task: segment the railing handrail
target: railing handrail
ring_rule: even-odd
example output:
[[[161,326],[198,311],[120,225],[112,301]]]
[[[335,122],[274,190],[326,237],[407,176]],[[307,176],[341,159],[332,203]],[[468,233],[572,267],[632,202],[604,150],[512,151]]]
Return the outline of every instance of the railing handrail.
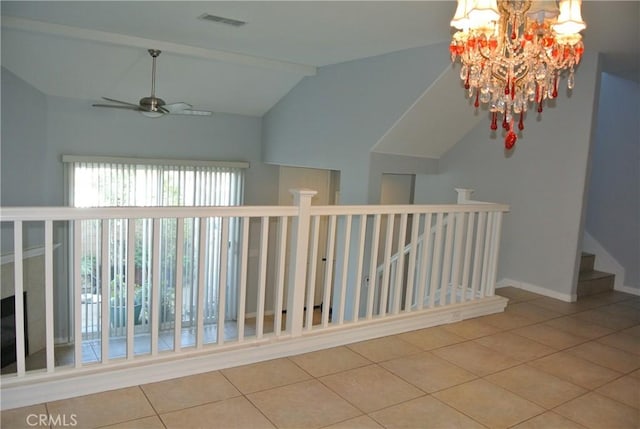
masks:
[[[0,221],[36,221],[49,220],[58,221],[96,219],[118,219],[129,218],[133,219],[146,218],[170,218],[227,217],[240,216],[253,217],[276,216],[294,216],[298,214],[298,208],[294,206],[191,206],[169,207],[112,207],[90,208],[64,207],[0,207]]]
[[[143,207],[113,207],[85,208],[57,206],[0,207],[0,221],[31,220],[73,220],[115,218],[182,218],[224,216],[248,216],[252,217],[273,216],[293,216],[298,213],[297,206],[205,206]],[[474,204],[428,205],[343,205],[311,206],[309,215],[343,215],[350,214],[355,215],[398,214],[452,212],[483,212],[496,211],[509,212],[509,206],[504,204],[478,202]]]
[[[322,206],[311,206],[310,215],[344,215],[348,214],[355,215],[413,214],[440,213],[493,212],[508,212],[510,209],[509,205],[494,203],[480,203],[476,204],[423,205],[344,205]]]

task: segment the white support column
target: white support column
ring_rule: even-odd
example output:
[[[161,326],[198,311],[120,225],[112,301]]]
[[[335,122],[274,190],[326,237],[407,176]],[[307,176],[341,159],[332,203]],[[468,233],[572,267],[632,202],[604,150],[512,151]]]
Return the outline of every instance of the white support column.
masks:
[[[289,191],[294,195],[294,203],[298,208],[298,215],[294,220],[292,230],[292,243],[288,290],[287,307],[286,330],[293,338],[302,335],[304,309],[305,282],[307,265],[310,219],[310,212],[311,200],[318,192],[308,189],[298,189]]]
[[[458,195],[457,198],[457,203],[460,204],[466,204],[470,203],[471,199],[471,195],[472,195],[474,191],[473,189],[461,188],[454,188]]]

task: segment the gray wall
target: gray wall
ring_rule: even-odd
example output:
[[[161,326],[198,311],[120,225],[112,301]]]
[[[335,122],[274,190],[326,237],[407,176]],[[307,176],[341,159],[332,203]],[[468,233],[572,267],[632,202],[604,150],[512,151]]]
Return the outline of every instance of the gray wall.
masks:
[[[358,204],[369,202],[369,152],[379,139],[445,69],[450,63],[447,44],[439,44],[431,46],[406,50],[360,60],[337,64],[320,68],[316,76],[304,78],[297,86],[265,115],[263,125],[264,161],[274,163],[295,166],[341,170],[341,203]]]
[[[591,123],[598,90],[598,59],[596,55],[586,54],[576,73],[576,86],[569,98],[566,93],[566,81],[562,80],[560,94],[555,107],[546,107],[539,121],[535,110],[528,112],[523,133],[511,155],[504,152],[502,132],[496,137],[491,137],[488,121],[484,121],[441,158],[439,164],[439,175],[423,175],[416,179],[416,202],[449,203],[456,201],[455,187],[476,189],[473,199],[510,204],[511,211],[504,219],[498,278],[508,279],[545,289],[558,297],[569,299],[574,292],[577,264],[582,234],[581,229],[591,134]]]
[[[61,156],[65,154],[136,157],[247,161],[251,164],[246,174],[245,204],[277,204],[278,180],[278,168],[261,163],[261,118],[227,114],[215,114],[209,117],[169,116],[151,119],[130,111],[94,108],[90,102],[43,95],[3,68],[2,81],[2,205],[64,205],[64,170]]]
[[[640,288],[640,114],[640,85],[603,72],[593,152],[586,221],[586,231],[598,241],[625,269],[624,286]]]
[[[422,158],[399,155],[370,152],[369,182],[369,204],[380,204],[383,174],[421,175],[437,173],[438,163],[438,159],[428,158]]]
[[[2,145],[1,150],[2,168],[0,180],[2,184],[1,206],[64,206],[65,181],[62,154],[135,157],[247,161],[251,164],[245,175],[245,205],[277,205],[278,193],[278,167],[261,163],[261,118],[227,114],[215,114],[211,117],[170,116],[153,119],[128,111],[93,108],[90,102],[46,96],[7,70],[2,68]],[[56,338],[67,337],[65,318],[68,293],[66,286],[66,251],[63,246],[56,253],[56,314],[60,317],[56,323]],[[44,238],[39,223],[25,228],[25,248],[41,244]],[[2,225],[2,250],[6,251],[13,248],[12,229],[7,225]],[[66,235],[63,226],[57,224],[53,241],[64,243]],[[255,311],[252,299],[255,294],[249,293],[249,311]],[[248,282],[253,285],[256,277],[252,271]]]
[[[46,96],[20,79],[8,70],[1,68],[1,85],[2,116],[1,123],[1,202],[1,206],[24,205],[35,205],[42,204],[42,189],[47,183],[48,179],[45,171],[46,161],[46,149],[47,107]]]

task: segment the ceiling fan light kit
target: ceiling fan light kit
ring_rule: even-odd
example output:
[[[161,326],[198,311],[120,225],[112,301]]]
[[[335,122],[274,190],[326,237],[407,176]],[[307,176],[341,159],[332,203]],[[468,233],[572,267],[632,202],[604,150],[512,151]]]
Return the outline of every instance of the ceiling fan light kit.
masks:
[[[94,107],[99,107],[123,109],[137,111],[149,118],[156,118],[161,117],[167,114],[201,116],[208,116],[212,115],[212,111],[198,110],[194,110],[190,104],[183,102],[179,102],[168,104],[162,99],[155,96],[156,64],[156,60],[162,51],[154,49],[147,50],[152,58],[152,78],[151,95],[140,99],[138,104],[131,103],[106,97],[101,97],[105,100],[115,104],[93,104]]]

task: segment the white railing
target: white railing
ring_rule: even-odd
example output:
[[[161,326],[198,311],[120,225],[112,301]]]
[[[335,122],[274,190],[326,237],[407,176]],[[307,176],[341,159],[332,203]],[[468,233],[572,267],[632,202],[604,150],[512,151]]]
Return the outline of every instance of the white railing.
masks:
[[[4,230],[13,229],[13,294],[15,298],[17,359],[14,372],[2,376],[3,390],[49,379],[118,369],[232,350],[253,355],[261,347],[307,338],[319,347],[318,335],[333,336],[323,344],[335,344],[392,331],[379,328],[418,314],[422,320],[410,326],[450,322],[482,311],[499,312],[505,305],[494,296],[502,216],[509,207],[498,204],[359,206],[310,206],[315,191],[296,190],[293,206],[271,206],[140,208],[65,208],[59,207],[3,208],[0,217]],[[44,270],[41,288],[30,287],[29,294],[43,294],[45,342],[41,352],[46,356],[41,367],[30,368],[25,353],[26,338],[23,324],[25,279],[23,260],[24,234],[33,238],[35,228],[44,247]],[[200,224],[198,248],[189,262],[197,267],[197,295],[194,326],[182,326],[195,315],[182,315],[184,299],[182,284],[183,269],[175,268],[175,284],[161,284],[161,272],[167,262],[160,257],[161,222],[176,223],[175,254],[170,261],[185,261],[184,230],[186,221]],[[83,333],[82,317],[81,232],[81,222],[100,222],[99,247],[99,338],[89,340]],[[127,232],[126,314],[124,331],[118,337],[110,327],[111,254],[108,250],[109,220],[126,218]],[[134,271],[136,219],[145,219],[152,223],[152,271],[146,320],[148,325],[144,331],[137,331],[134,318]],[[72,306],[67,315],[54,314],[54,292],[65,286],[61,281],[71,285]],[[72,328],[70,345],[54,343],[54,322],[67,317]],[[215,251],[205,248],[206,220],[216,218],[221,238]],[[217,266],[216,276],[220,286],[214,298],[204,293],[205,266]],[[67,254],[71,261],[68,275],[54,271],[54,249],[62,241],[56,257]],[[230,222],[239,225],[238,243],[230,242]],[[498,305],[484,310],[472,310],[471,304],[484,301]],[[205,318],[208,305],[215,305],[216,320]],[[67,364],[56,364],[66,349],[72,351]],[[86,347],[93,349],[97,358],[87,358]],[[367,326],[376,326],[376,333],[365,332]],[[429,323],[425,314],[439,314]],[[170,299],[160,293],[171,289]],[[229,267],[237,267],[237,273],[229,273]],[[442,313],[441,309],[453,309],[454,313]],[[235,312],[233,321],[224,316]],[[375,279],[371,288],[366,279]],[[235,257],[237,264],[227,263]],[[38,301],[28,296],[27,302]]]
[[[498,261],[483,260],[487,256],[479,249],[473,249],[474,243],[479,244],[487,235],[486,230],[494,227],[493,223],[502,221],[493,218],[491,214],[479,216],[476,220],[476,212],[456,214],[450,221],[448,213],[440,217],[429,216],[423,219],[416,219],[420,233],[413,224],[409,231],[415,232],[407,244],[377,267],[373,291],[374,297],[373,302],[374,308],[379,308],[382,299],[382,303],[387,302],[390,309],[397,309],[400,304],[400,297],[404,296],[404,304],[410,303],[412,308],[427,306],[442,305],[441,300],[452,302],[471,300],[482,297],[487,283],[495,284],[495,277],[488,277],[488,270],[496,271],[494,265]],[[485,202],[471,200],[472,189],[455,188],[458,194],[458,204],[490,204]],[[452,258],[434,269],[430,262],[443,260],[434,258],[434,253],[442,252],[441,241],[445,237],[445,255],[453,253]],[[413,287],[406,289],[407,285],[413,285],[417,283],[424,283],[427,291],[435,290],[434,294],[428,293],[424,296]],[[387,231],[393,229],[396,216],[388,216]],[[406,218],[401,217],[400,231],[407,231]],[[496,223],[495,232],[500,233],[500,224]],[[365,287],[369,287],[369,277],[365,277]],[[442,282],[438,284],[438,273],[442,274]],[[422,296],[423,302],[419,304],[417,296]],[[404,287],[406,294],[397,295]],[[383,291],[388,291],[389,295],[385,298]],[[464,248],[464,260],[460,259],[462,254]],[[404,263],[409,258],[409,267]],[[423,261],[422,265],[415,261]],[[499,241],[499,235],[494,238]],[[387,251],[392,247],[386,246]],[[425,250],[428,254],[422,255]]]

